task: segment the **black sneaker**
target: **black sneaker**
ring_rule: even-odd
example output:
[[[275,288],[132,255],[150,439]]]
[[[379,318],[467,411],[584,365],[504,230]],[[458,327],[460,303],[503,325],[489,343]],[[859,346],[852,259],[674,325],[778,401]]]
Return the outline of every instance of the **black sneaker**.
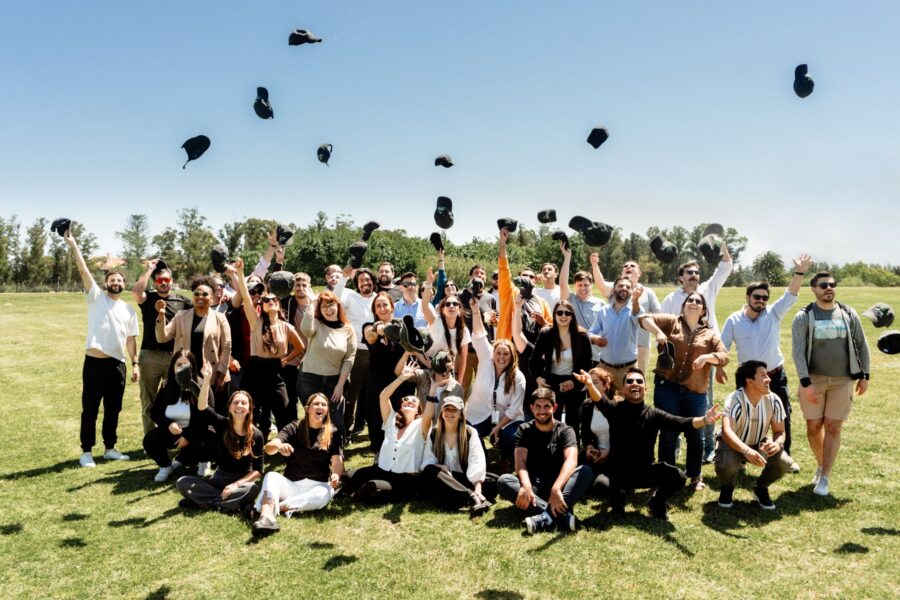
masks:
[[[725,508],[731,508],[733,505],[733,497],[734,487],[721,487],[718,503],[719,506]]]
[[[753,491],[753,496],[761,508],[765,510],[774,510],[776,506],[770,497],[768,488],[755,487]]]
[[[568,511],[557,517],[556,521],[558,530],[561,531],[575,532],[577,529],[577,519],[573,513]]]
[[[668,520],[668,516],[666,503],[664,500],[660,500],[656,495],[652,495],[648,502],[648,506],[652,517],[662,520]]]
[[[539,532],[552,530],[555,526],[555,523],[552,517],[546,511],[540,514],[528,517],[525,520],[526,531],[530,534],[534,534]]]
[[[488,500],[481,498],[470,507],[469,512],[470,518],[475,518],[484,514],[489,510],[492,505]]]

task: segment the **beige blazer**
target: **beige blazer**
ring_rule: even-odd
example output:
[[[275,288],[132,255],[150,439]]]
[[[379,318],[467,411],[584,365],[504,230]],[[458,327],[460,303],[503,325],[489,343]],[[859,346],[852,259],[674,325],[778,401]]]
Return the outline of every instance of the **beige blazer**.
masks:
[[[214,370],[225,375],[225,381],[230,380],[229,369],[231,354],[231,331],[224,314],[210,310],[201,322],[203,327],[203,360],[213,365]],[[157,341],[161,343],[174,339],[174,353],[184,349],[191,350],[191,331],[194,315],[194,308],[180,311],[167,323],[155,320],[155,332]]]

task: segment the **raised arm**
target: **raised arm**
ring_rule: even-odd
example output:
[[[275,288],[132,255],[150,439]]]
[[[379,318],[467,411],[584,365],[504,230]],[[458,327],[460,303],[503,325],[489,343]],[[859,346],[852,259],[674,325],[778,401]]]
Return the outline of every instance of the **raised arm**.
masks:
[[[248,322],[251,330],[255,329],[256,323],[258,316],[249,295],[249,292],[243,271],[244,267],[243,259],[239,258],[232,264],[227,266],[227,271],[230,275],[234,275],[233,279],[241,296],[244,300],[241,304]]]
[[[803,280],[803,278],[811,265],[812,261],[810,255],[804,254],[800,254],[800,256],[793,260],[794,271],[787,291],[794,296],[798,296]]]
[[[208,406],[208,399],[212,380],[213,370],[211,364],[207,361],[206,360],[200,370],[201,382],[200,391],[197,400],[197,409],[200,411],[204,411]]]
[[[436,281],[436,288],[435,293],[430,303],[435,306],[444,297],[444,287],[447,281],[447,277],[445,269],[444,254],[444,250],[437,251],[438,263],[438,269]]]
[[[561,299],[567,300],[570,295],[569,280],[571,257],[571,249],[567,248],[564,242],[560,241],[560,250],[563,255],[563,261],[561,267],[559,276],[560,296]]]
[[[599,288],[602,298],[608,298],[612,291],[612,286],[605,281],[599,266],[599,253],[592,253],[590,257],[592,275],[594,279],[595,285]]]
[[[522,313],[524,302],[520,294],[516,294],[513,301],[514,305],[511,322],[511,338],[517,350],[520,354],[525,351],[529,343],[522,330]]]
[[[414,359],[410,358],[397,378],[385,387],[379,395],[380,410],[383,424],[388,419],[393,409],[391,402],[391,397],[396,390],[406,381],[414,377],[416,364]]]
[[[80,274],[85,291],[89,291],[95,282],[91,273],[82,255],[75,239],[71,234],[71,230],[67,230],[64,237],[72,252],[74,260]]]
[[[143,274],[138,278],[132,291],[133,296],[137,304],[143,304],[147,297],[146,294],[146,289],[149,279],[149,278],[155,269],[157,262],[156,258],[153,260],[148,261],[147,268]]]

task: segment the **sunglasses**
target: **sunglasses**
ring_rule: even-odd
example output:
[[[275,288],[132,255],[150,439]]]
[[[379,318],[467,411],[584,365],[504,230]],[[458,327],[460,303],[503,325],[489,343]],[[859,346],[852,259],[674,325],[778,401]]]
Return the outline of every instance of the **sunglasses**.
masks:
[[[625,384],[635,384],[642,385],[644,384],[644,380],[640,378],[633,377],[631,378],[627,378],[624,380]]]
[[[492,275],[492,280],[496,280],[500,277],[499,276],[495,274],[496,275]]]
[[[158,277],[154,279],[157,284],[171,283],[172,279],[173,278],[165,277]]]
[[[264,289],[262,286],[257,286],[253,288],[248,291],[251,296],[258,295],[262,294]]]
[[[700,270],[696,269],[686,269],[684,272],[685,275],[698,275],[700,274]]]
[[[570,311],[564,310],[559,310],[555,312],[556,317],[557,316],[566,316],[570,317],[574,315],[574,313]]]
[[[336,307],[336,303],[334,302],[324,302],[320,305],[323,310],[330,309]]]
[[[408,288],[412,288],[416,287],[417,284],[414,282],[403,282],[401,285],[404,287]]]
[[[199,291],[194,291],[193,294],[194,297],[209,297],[211,293]]]
[[[261,299],[261,302],[265,304],[271,303],[275,303],[277,299],[275,296],[268,296]]]
[[[819,283],[818,282],[817,287],[823,290],[830,288],[833,289],[837,287],[837,283],[835,282],[828,282],[826,283]]]
[[[763,301],[768,301],[769,297],[768,295],[752,294],[751,296],[754,300]]]
[[[685,300],[685,304],[694,304],[701,305],[703,304],[703,300],[698,298],[689,298]]]
[[[447,307],[459,307],[460,305],[460,303],[459,302],[451,301],[450,302],[446,302],[444,306]]]

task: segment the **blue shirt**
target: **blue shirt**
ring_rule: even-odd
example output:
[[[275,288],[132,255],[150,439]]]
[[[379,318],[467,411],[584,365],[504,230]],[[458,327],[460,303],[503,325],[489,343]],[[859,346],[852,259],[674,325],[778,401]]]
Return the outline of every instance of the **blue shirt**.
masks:
[[[607,346],[600,349],[600,360],[610,364],[622,364],[637,360],[638,322],[637,317],[644,314],[643,309],[636,315],[632,314],[630,297],[628,303],[617,312],[614,303],[606,304],[599,309],[594,323],[589,331],[590,335],[599,335],[608,340]]]
[[[725,347],[730,350],[733,341],[737,347],[738,365],[752,359],[765,362],[769,371],[783,365],[784,360],[780,347],[780,332],[781,322],[790,307],[797,302],[798,297],[786,290],[784,295],[760,313],[756,320],[751,320],[742,309],[729,316],[722,330],[721,339]]]
[[[408,304],[404,297],[394,304],[394,317],[400,319],[407,315],[411,315],[414,319],[415,327],[427,327],[427,322],[424,316],[421,299],[417,298],[412,304]]]

